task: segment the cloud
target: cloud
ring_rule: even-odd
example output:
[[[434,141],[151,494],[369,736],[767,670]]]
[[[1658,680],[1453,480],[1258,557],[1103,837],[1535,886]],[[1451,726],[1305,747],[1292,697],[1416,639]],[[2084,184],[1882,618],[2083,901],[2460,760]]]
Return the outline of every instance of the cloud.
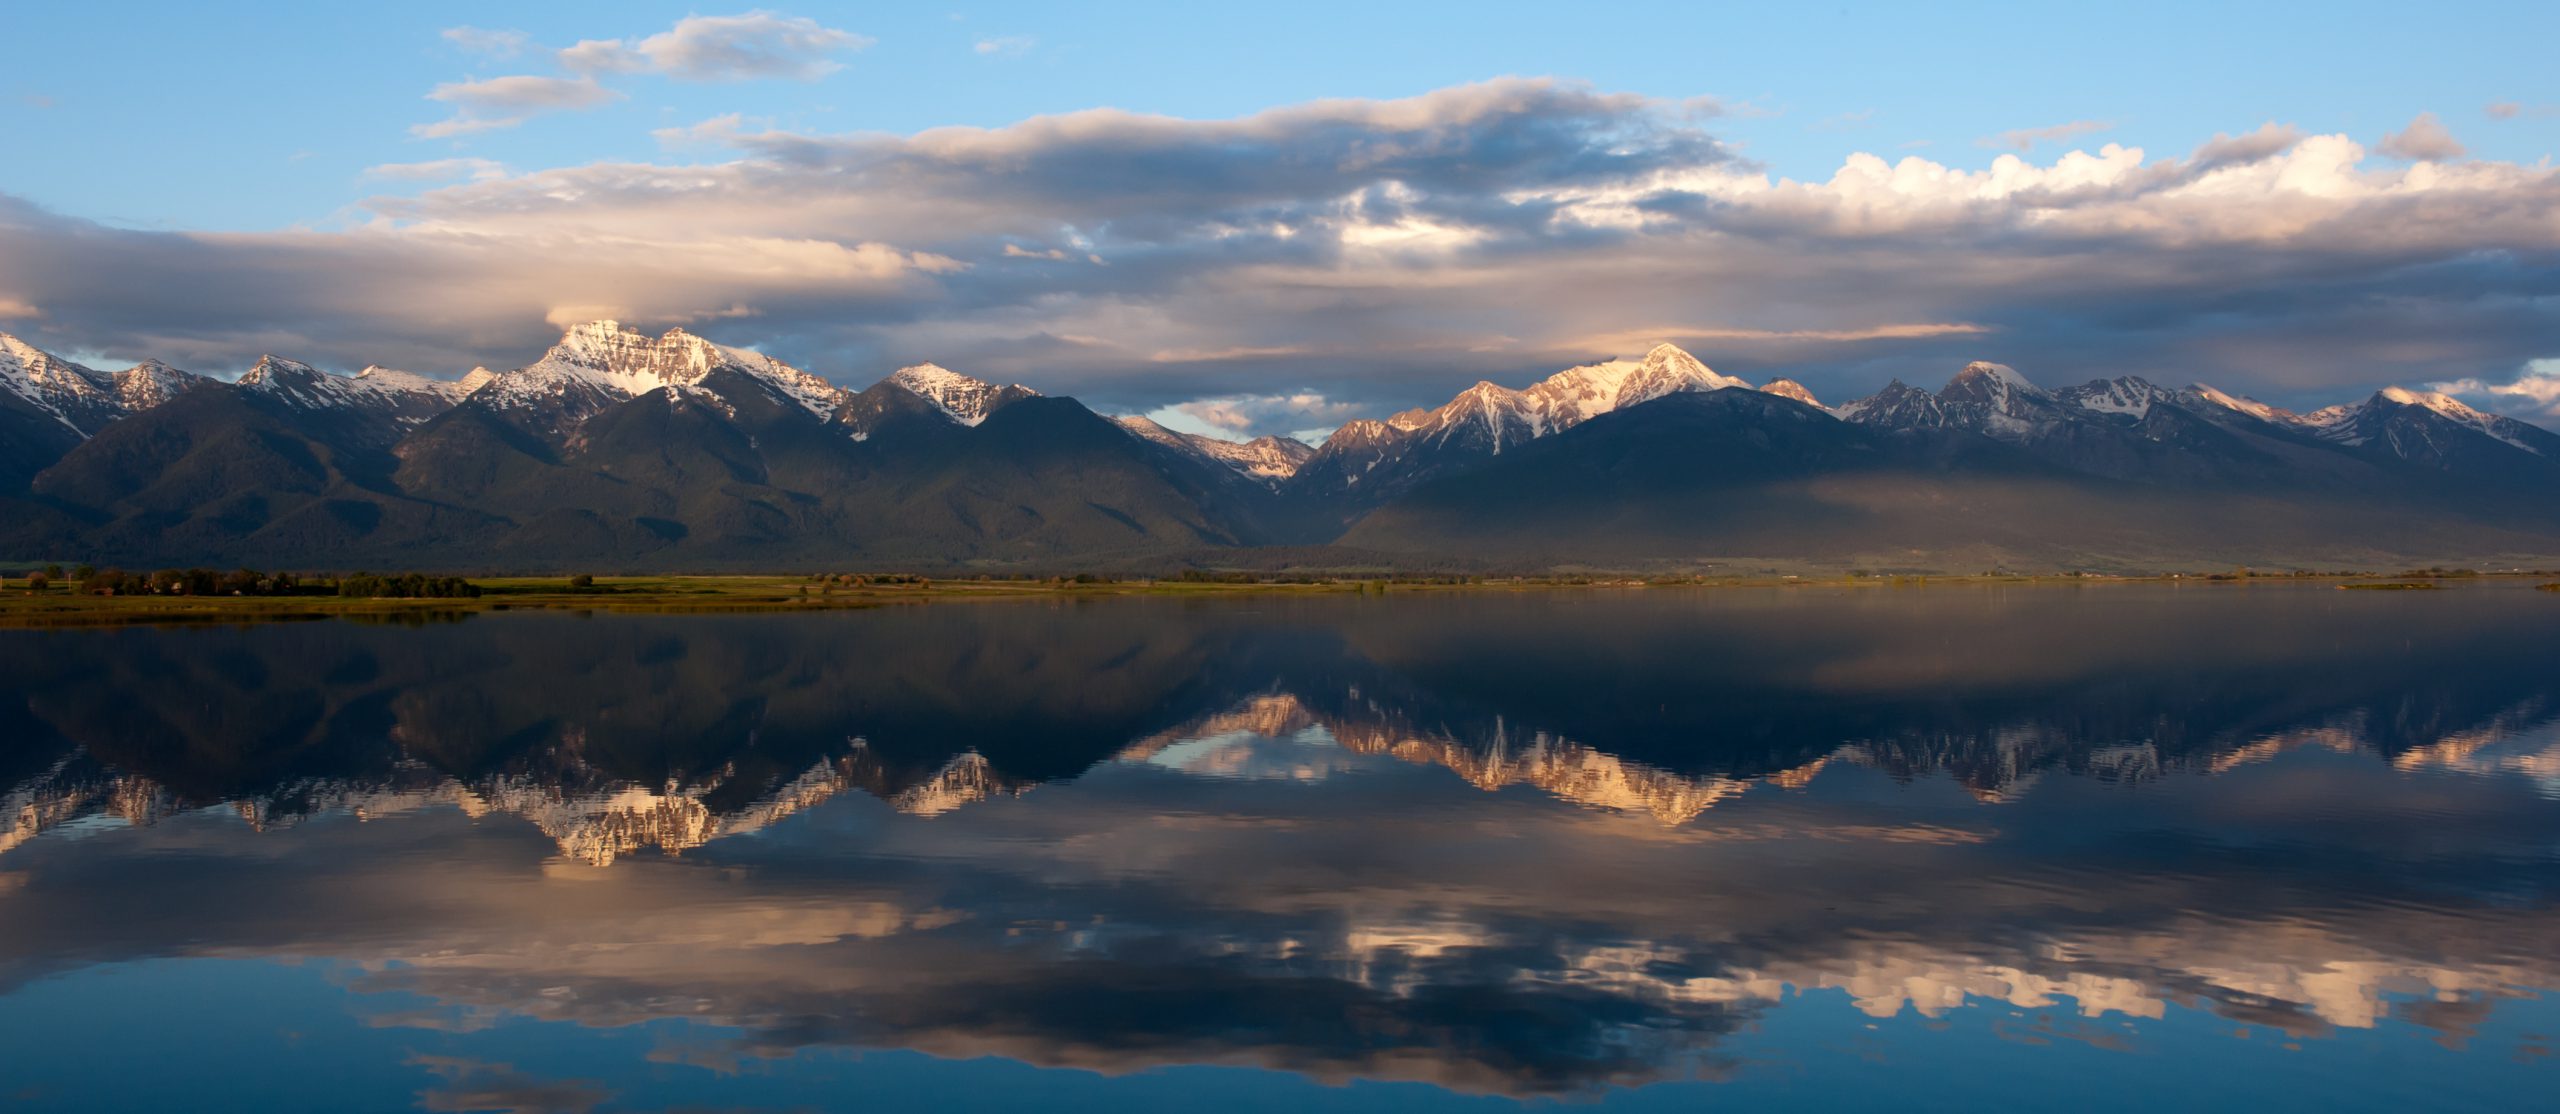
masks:
[[[592,75],[612,73],[653,73],[695,82],[723,82],[773,78],[812,80],[841,68],[833,56],[869,47],[874,40],[848,31],[824,27],[812,19],[756,11],[734,16],[687,16],[669,30],[635,41],[618,39],[584,40],[558,53],[558,62],[570,71]]]
[[[518,75],[437,85],[426,98],[455,106],[455,115],[445,120],[411,127],[412,134],[422,138],[444,138],[515,126],[540,113],[598,107],[620,99],[622,95],[597,84],[593,79]]]
[[[530,44],[530,38],[524,31],[483,29],[469,26],[457,26],[440,31],[440,36],[462,51],[494,58],[511,58],[523,52]]]
[[[688,125],[654,129],[650,134],[663,146],[676,147],[726,144],[748,129],[750,121],[742,114],[733,113],[707,119]]]
[[[1004,36],[978,39],[973,45],[974,52],[982,56],[1018,57],[1029,52],[1037,43],[1030,36]]]
[[[2280,125],[2271,121],[2250,132],[2235,136],[2220,132],[2197,148],[2189,158],[2194,165],[2216,167],[2257,163],[2290,150],[2304,138],[2304,134],[2293,125]]]
[[[2484,113],[2489,119],[2497,121],[2510,121],[2520,119],[2548,119],[2560,116],[2560,105],[2548,104],[2536,104],[2530,105],[2514,100],[2492,102],[2484,108]]]
[[[2427,384],[2430,389],[2470,400],[2486,409],[2523,416],[2543,418],[2560,418],[2560,358],[2530,360],[2509,382],[2492,383],[2475,376]]]
[[[2377,152],[2387,157],[2417,161],[2437,161],[2460,158],[2467,149],[2451,135],[2433,112],[2420,112],[2403,131],[2386,133],[2376,147]]]
[[[498,1112],[502,1114],[587,1114],[611,1099],[614,1093],[589,1080],[553,1081],[528,1075],[507,1064],[482,1062],[456,1057],[413,1055],[408,1062],[441,1079],[442,1084],[419,1093],[419,1108],[431,1112]]]
[[[372,179],[421,182],[448,181],[464,178],[481,181],[503,178],[506,172],[502,164],[489,159],[472,157],[435,160],[417,162],[380,164],[366,168],[362,173],[364,177]]]
[[[1978,147],[2007,147],[2026,152],[2041,144],[2063,142],[2080,135],[2105,132],[2115,128],[2114,123],[2090,120],[2078,120],[2061,124],[2035,128],[2016,129],[1976,140]]]
[[[683,323],[858,384],[921,359],[1141,413],[1198,401],[1312,396],[1374,416],[1446,398],[1479,378],[1517,385],[1579,362],[1678,341],[1729,375],[1798,378],[1826,398],[1856,397],[1894,376],[1933,383],[1970,358],[1998,358],[2049,384],[2130,373],[2181,383],[2200,378],[2280,403],[2329,402],[2396,381],[2504,376],[2551,351],[2548,309],[2560,286],[2560,168],[2495,161],[2389,163],[2352,139],[2265,123],[2159,157],[2116,143],[2039,160],[2004,151],[1980,169],[1856,151],[1823,178],[1785,179],[1739,158],[1685,105],[1550,79],[1505,79],[1390,100],[1326,99],[1211,120],[1098,109],[908,134],[803,134],[728,115],[659,133],[681,157],[529,169],[364,200],[352,224],[254,234],[110,229],[0,196],[0,299],[46,310],[40,343],[105,355],[235,368],[269,349],[325,363],[442,368],[523,364],[577,314]]]
[[[1363,415],[1368,408],[1358,403],[1336,402],[1312,391],[1282,395],[1251,395],[1195,400],[1177,405],[1172,409],[1218,431],[1243,439],[1331,428]]]

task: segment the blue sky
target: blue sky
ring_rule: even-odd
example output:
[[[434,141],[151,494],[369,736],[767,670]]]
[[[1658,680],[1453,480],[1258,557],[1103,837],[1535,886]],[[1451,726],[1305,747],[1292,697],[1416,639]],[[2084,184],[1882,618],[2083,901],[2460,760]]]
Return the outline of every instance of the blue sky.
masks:
[[[492,181],[477,202],[514,211],[564,192],[538,175],[605,166],[814,166],[812,151],[738,137],[909,136],[952,125],[1004,130],[1029,118],[1108,107],[1193,121],[1227,121],[1343,98],[1390,104],[1515,76],[1645,100],[1641,122],[1617,109],[1575,117],[1593,156],[1627,142],[1623,128],[1685,128],[1727,167],[1808,183],[1828,182],[1855,153],[1981,172],[2006,153],[2038,167],[2117,143],[2158,164],[2273,122],[2295,136],[2342,136],[2371,150],[2427,112],[2448,144],[2434,161],[2505,168],[2492,191],[2511,228],[2539,228],[2560,121],[2560,88],[2546,78],[2560,14],[2551,4],[2466,5],[2444,12],[2378,5],[1758,5],[1300,4],[1286,8],[1193,4],[788,5],[770,11],[825,38],[780,68],[699,78],[635,51],[690,18],[743,12],[659,4],[268,6],[135,5],[110,16],[64,4],[12,10],[13,61],[0,78],[0,131],[17,157],[0,164],[0,199],[34,214],[0,220],[77,241],[111,230],[152,233],[192,258],[253,243],[307,256],[317,243],[277,239],[301,229],[332,237],[369,224],[458,229],[456,187]],[[297,338],[320,363],[359,363],[359,348],[443,374],[483,361],[523,362],[572,301],[755,343],[848,380],[900,359],[935,358],[1152,408],[1202,394],[1324,398],[1332,413],[1411,404],[1484,374],[1515,383],[1587,340],[1655,330],[1693,344],[1745,325],[1798,339],[1699,352],[1721,368],[1791,370],[1823,391],[1858,391],[1974,353],[2008,357],[2042,380],[2105,370],[2099,351],[2152,374],[2191,366],[2288,402],[2407,378],[2504,382],[2560,351],[2551,323],[2552,246],[2489,228],[2476,243],[2435,242],[2417,254],[2450,269],[2421,300],[2494,285],[2495,304],[2408,328],[2412,339],[2501,324],[2503,343],[2416,343],[2323,376],[2329,356],[2269,362],[2268,349],[2323,332],[2292,306],[2282,323],[2252,331],[2241,288],[2164,306],[2150,327],[2138,311],[2094,313],[2105,291],[2068,307],[1914,305],[1849,321],[1852,278],[1829,274],[1795,300],[1722,299],[1734,276],[1684,276],[1696,298],[1616,320],[1576,319],[1494,358],[1380,358],[1466,335],[1478,316],[1414,304],[1391,310],[1440,324],[1399,337],[1379,328],[1359,359],[1277,359],[1296,343],[1267,334],[1139,342],[1100,330],[1208,274],[1196,253],[1177,266],[1159,236],[1141,254],[1187,276],[1152,293],[1117,288],[1111,312],[1034,323],[1030,307],[1083,291],[1028,288],[971,251],[1080,253],[1108,242],[1089,211],[1058,211],[1052,229],[948,234],[941,215],[802,229],[768,221],[758,236],[898,250],[917,276],[901,300],[795,298],[736,284],[680,296],[566,298],[548,305],[449,307],[373,329],[304,327],[301,319],[346,308],[285,304],[308,280],[273,279],[278,315],[227,339],[212,325],[80,304],[85,295],[0,270],[0,326],[99,356],[163,355],[218,365]],[[438,88],[512,77],[555,83],[584,104],[457,136],[416,135],[456,112]],[[2018,344],[1813,342],[1809,334],[1908,325],[1918,312]],[[2378,247],[2364,285],[2338,294],[2373,311],[2408,306],[2416,257],[2405,244]],[[1366,180],[1347,165],[1336,199],[1380,188],[1425,208],[1453,197],[1427,182]],[[582,71],[557,52],[586,40],[621,40],[623,65]],[[2159,288],[2159,268],[2228,266],[2168,251],[2154,270],[2113,285],[2122,297]],[[1477,234],[1441,275],[1506,254],[1508,240]],[[1122,342],[1119,356],[1079,359],[1047,342],[1061,336]],[[1511,204],[1573,176],[1560,171],[1491,194]],[[703,182],[700,214],[738,197],[738,182]],[[659,134],[734,115],[737,121],[685,139]],[[1536,289],[1497,283],[1486,299],[1538,299]],[[2407,162],[2368,153],[2364,173],[2399,173]],[[1425,222],[1442,229],[1488,199],[1475,198]],[[1096,251],[1126,284],[1135,256]],[[264,258],[220,264],[265,276],[280,264]],[[1379,287],[1414,287],[1410,259]],[[1216,352],[1260,353],[1223,360],[1158,358]],[[433,343],[459,326],[474,340]],[[411,209],[383,198],[439,198]]]
[[[0,188],[70,214],[141,227],[247,230],[324,222],[384,184],[363,179],[365,167],[467,154],[530,167],[663,155],[651,130],[737,111],[795,130],[911,132],[952,123],[996,127],[1033,115],[1104,106],[1190,117],[1226,117],[1323,97],[1395,98],[1508,74],[1580,77],[1605,88],[1666,98],[1715,97],[1737,108],[1716,129],[1781,175],[1826,177],[1848,150],[1923,151],[1950,165],[1984,166],[2000,151],[1977,143],[2005,132],[2091,120],[2113,127],[2079,138],[2180,151],[2213,134],[2282,119],[2312,130],[2378,134],[2427,109],[2461,125],[2477,156],[2531,162],[2560,147],[2560,115],[2483,127],[2489,103],[2560,97],[2548,75],[2560,14],[2551,4],[2478,4],[2423,19],[2388,4],[1622,4],[1576,16],[1552,4],[1293,4],[1287,9],[1197,4],[791,5],[782,10],[875,39],[817,82],[693,83],[658,78],[625,83],[626,101],[460,140],[415,139],[405,129],[444,114],[423,95],[440,82],[546,68],[530,57],[479,57],[439,37],[454,26],[524,31],[538,45],[653,33],[704,7],[679,3],[273,6],[263,15],[221,5],[141,4],[112,20],[73,4],[16,8],[16,37],[48,48],[12,52],[0,114],[17,147],[46,153],[0,169]]]

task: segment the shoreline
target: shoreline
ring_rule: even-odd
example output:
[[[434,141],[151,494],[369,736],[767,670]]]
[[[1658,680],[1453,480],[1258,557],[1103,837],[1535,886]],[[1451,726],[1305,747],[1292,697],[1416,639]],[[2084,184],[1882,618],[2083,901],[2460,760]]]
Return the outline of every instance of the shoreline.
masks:
[[[2009,586],[2171,585],[2228,588],[2257,584],[2330,585],[2340,589],[2440,589],[2468,583],[2521,583],[2560,595],[2555,572],[2483,572],[2411,570],[2394,573],[2204,574],[2197,575],[1979,574],[1942,576],[1614,577],[1465,577],[1243,581],[1143,579],[1117,580],[929,580],[907,583],[822,584],[810,577],[729,575],[597,578],[592,587],[576,588],[560,577],[497,577],[474,579],[483,594],[473,598],[374,598],[327,596],[228,596],[84,595],[63,584],[33,591],[16,582],[0,590],[0,629],[281,622],[327,620],[427,624],[486,612],[551,611],[650,614],[751,614],[863,609],[908,604],[1023,599],[1232,597],[1258,595],[1386,595],[1607,590],[1843,588],[1877,590]]]

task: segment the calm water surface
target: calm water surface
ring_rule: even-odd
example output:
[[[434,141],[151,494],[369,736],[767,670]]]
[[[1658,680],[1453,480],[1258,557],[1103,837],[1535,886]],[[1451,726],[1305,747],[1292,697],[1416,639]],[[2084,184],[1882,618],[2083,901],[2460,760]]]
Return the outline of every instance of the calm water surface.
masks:
[[[1498,1110],[1559,1102],[1604,1108],[2519,1109],[2551,1100],[2560,1067],[2560,595],[2493,583],[2440,592],[2341,592],[2322,586],[1734,590],[960,603],[784,616],[493,614],[419,626],[323,622],[212,629],[0,631],[0,1106],[11,1110],[610,1111],[916,1109]]]

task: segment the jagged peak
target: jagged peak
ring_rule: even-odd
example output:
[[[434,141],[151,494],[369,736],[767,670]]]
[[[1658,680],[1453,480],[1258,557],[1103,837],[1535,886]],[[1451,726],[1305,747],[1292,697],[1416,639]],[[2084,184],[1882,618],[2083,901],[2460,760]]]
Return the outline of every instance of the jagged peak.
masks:
[[[1038,392],[1017,384],[1001,387],[929,362],[899,368],[884,381],[923,399],[957,422],[970,426],[977,426],[999,405],[1015,397],[1038,396]]]
[[[993,384],[947,368],[932,362],[924,362],[896,369],[887,380],[909,390],[960,387],[993,388]]]
[[[239,380],[240,384],[253,386],[271,383],[278,376],[313,376],[325,374],[311,365],[299,361],[265,353]]]
[[[2111,378],[2098,379],[2058,392],[2058,396],[2083,410],[2095,413],[2117,414],[2138,418],[2146,417],[2154,404],[2175,398],[2175,393],[2138,376],[2121,375]]]

